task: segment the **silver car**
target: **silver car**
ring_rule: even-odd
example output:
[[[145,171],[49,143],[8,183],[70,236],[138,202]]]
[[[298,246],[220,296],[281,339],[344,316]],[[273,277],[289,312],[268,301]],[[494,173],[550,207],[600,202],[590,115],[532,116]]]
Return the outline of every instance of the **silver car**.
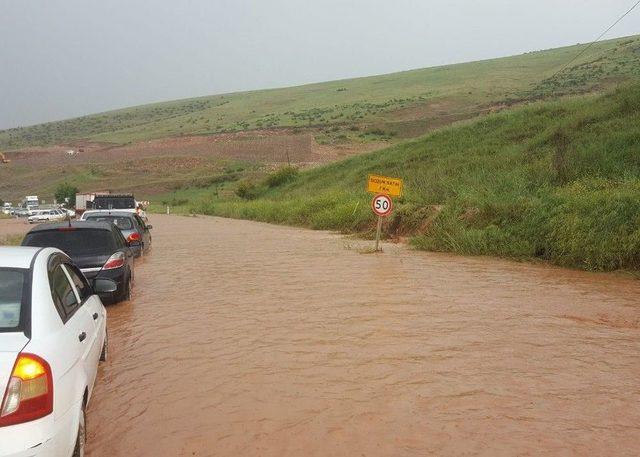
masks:
[[[151,248],[152,238],[150,232],[152,226],[147,224],[138,214],[126,211],[104,210],[91,210],[84,212],[80,220],[84,221],[101,222],[109,222],[118,227],[129,244],[136,257],[148,253]]]

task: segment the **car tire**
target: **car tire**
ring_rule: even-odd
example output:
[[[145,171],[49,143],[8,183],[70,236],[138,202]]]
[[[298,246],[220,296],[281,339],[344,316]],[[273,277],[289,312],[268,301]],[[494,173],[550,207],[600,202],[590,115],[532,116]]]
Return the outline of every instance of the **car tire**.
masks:
[[[123,292],[123,301],[129,301],[131,298],[132,281],[131,274],[128,277],[125,289]]]
[[[84,457],[85,453],[86,437],[86,421],[85,406],[83,405],[81,409],[78,427],[78,432],[74,449],[72,457]]]
[[[106,362],[108,358],[108,333],[106,330],[105,334],[105,338],[102,349],[101,353],[100,358],[99,360],[102,362]]]

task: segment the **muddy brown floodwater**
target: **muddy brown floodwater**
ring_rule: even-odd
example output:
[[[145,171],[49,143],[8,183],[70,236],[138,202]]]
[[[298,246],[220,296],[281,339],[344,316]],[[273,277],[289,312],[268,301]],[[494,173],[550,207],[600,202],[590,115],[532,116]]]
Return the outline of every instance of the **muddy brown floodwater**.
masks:
[[[153,216],[154,249],[137,266],[134,300],[109,307],[110,359],[101,369],[88,413],[90,456],[394,456],[457,455],[640,455],[640,332],[639,283],[633,279],[488,259],[413,252],[401,246],[386,245],[384,255],[360,254],[353,241],[331,234],[241,221],[202,217]]]

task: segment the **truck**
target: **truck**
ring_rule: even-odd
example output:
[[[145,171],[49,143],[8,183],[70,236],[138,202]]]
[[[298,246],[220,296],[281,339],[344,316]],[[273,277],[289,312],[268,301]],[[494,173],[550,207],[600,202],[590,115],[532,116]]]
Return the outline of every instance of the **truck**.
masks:
[[[75,206],[76,214],[79,216],[87,210],[93,209],[93,202],[97,196],[103,196],[111,194],[109,191],[95,191],[97,192],[81,193],[76,194],[76,199]]]
[[[26,196],[23,202],[22,206],[28,208],[26,209],[38,208],[39,206],[39,201],[38,196]]]
[[[145,220],[148,220],[143,206],[140,202],[136,201],[134,195],[131,193],[126,193],[112,194],[114,193],[106,195],[96,195],[92,204],[92,210],[97,211],[114,211],[114,210],[126,212],[136,213]]]
[[[138,206],[133,194],[124,193],[121,194],[97,195],[93,202],[93,210],[116,210],[136,212]]]

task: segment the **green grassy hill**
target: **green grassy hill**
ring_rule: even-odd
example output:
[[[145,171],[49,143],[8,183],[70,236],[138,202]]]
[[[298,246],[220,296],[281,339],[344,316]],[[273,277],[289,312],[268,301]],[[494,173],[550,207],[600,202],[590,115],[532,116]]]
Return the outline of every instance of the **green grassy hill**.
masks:
[[[488,116],[478,121],[443,129],[422,138],[369,154],[355,157],[300,173],[286,169],[262,181],[241,183],[235,192],[242,197],[216,197],[213,191],[184,191],[174,194],[175,203],[184,205],[193,212],[352,232],[372,232],[375,222],[369,206],[370,196],[364,191],[367,175],[374,172],[405,179],[405,195],[397,201],[397,209],[385,224],[386,235],[411,235],[414,245],[423,249],[519,258],[536,258],[589,270],[640,269],[640,84],[630,84],[605,95],[574,97],[554,102],[543,102]]]
[[[404,138],[417,136],[435,127],[515,103],[547,97],[601,90],[625,80],[640,78],[640,36],[599,42],[564,71],[553,78],[554,73],[579,52],[583,45],[530,53],[513,57],[409,71],[400,73],[279,89],[237,93],[175,101],[135,107],[62,121],[0,131],[0,148],[11,149],[37,145],[70,144],[81,141],[102,142],[120,144],[150,139],[193,134],[202,135],[256,129],[288,127],[312,127],[326,129],[317,138],[322,142],[359,141],[396,137]]]

